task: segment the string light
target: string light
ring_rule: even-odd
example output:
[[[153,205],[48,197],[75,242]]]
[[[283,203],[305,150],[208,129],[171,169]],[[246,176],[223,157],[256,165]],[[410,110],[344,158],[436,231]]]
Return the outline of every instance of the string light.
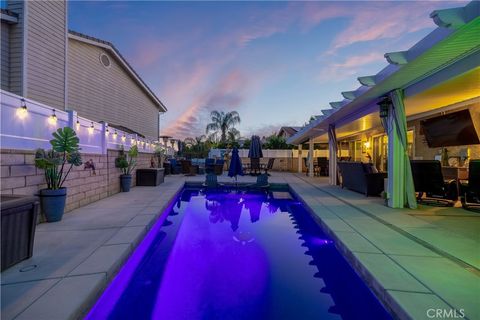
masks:
[[[135,140],[133,136],[132,136],[130,141],[131,145],[134,145],[135,144]]]
[[[52,125],[56,125],[58,119],[57,118],[55,111],[55,109],[52,109],[53,113],[52,114],[48,119],[49,124]]]
[[[115,130],[114,134],[113,135],[113,139],[117,139],[118,135],[117,131]]]
[[[91,122],[91,126],[88,128],[88,132],[89,134],[93,134],[94,132],[94,128],[95,130],[93,122]]]
[[[121,138],[122,142],[125,142],[126,141],[126,137],[124,133]]]
[[[77,114],[76,126],[76,130],[79,131],[81,126],[79,120],[79,119]]]
[[[106,126],[105,134],[108,138],[109,134],[109,128],[110,127]]]
[[[16,113],[17,117],[23,120],[28,114],[28,112],[26,104],[25,99],[22,98],[21,101],[22,103],[20,107],[18,109],[17,107]]]

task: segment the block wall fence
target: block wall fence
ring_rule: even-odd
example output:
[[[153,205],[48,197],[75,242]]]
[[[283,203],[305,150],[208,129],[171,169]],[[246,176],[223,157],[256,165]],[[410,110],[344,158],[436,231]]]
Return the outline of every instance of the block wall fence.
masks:
[[[90,169],[84,169],[84,166],[74,167],[70,173],[64,185],[67,189],[67,198],[66,211],[70,211],[120,192],[120,170],[115,167],[115,158],[119,155],[119,150],[108,150],[107,154],[103,155],[95,154],[82,154],[82,158],[84,162],[92,160],[95,166],[95,173]],[[46,187],[43,170],[36,168],[34,164],[34,151],[25,151],[6,149],[2,149],[0,161],[1,163],[1,194],[34,195],[41,189]],[[152,154],[140,153],[137,162],[137,168],[149,168]],[[133,173],[133,186],[137,185],[136,184],[135,178],[136,168]]]
[[[79,137],[83,163],[92,159],[95,166],[95,173],[90,169],[85,169],[83,165],[73,168],[64,184],[68,188],[66,212],[120,192],[120,170],[115,167],[115,159],[122,148],[129,150],[132,145],[137,145],[139,149],[139,156],[137,160],[137,168],[149,168],[156,141],[108,127],[108,123],[92,121],[78,116],[75,111],[71,110],[67,112],[54,109],[48,106],[29,99],[24,99],[20,96],[1,90],[0,111],[0,161],[1,169],[0,194],[36,195],[39,190],[46,187],[43,171],[35,167],[34,160],[35,152],[37,148],[51,149],[50,141],[52,137],[52,133],[59,128],[68,126],[74,129]],[[136,169],[133,173],[133,186],[136,185],[135,177]],[[22,106],[26,106],[26,112],[19,112]],[[51,121],[53,113],[56,117],[55,121]]]

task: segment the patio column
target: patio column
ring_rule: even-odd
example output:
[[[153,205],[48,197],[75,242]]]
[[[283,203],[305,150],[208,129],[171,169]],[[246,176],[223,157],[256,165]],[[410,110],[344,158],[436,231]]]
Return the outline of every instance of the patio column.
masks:
[[[314,175],[314,168],[313,164],[314,154],[314,147],[313,138],[310,138],[309,141],[309,145],[308,164],[308,175],[309,177],[313,177]]]
[[[328,129],[329,149],[329,161],[328,165],[329,171],[329,184],[332,185],[337,185],[337,176],[338,146],[336,136],[335,126],[334,124],[330,124]]]
[[[398,89],[389,94],[392,101],[389,107],[387,120],[388,150],[388,206],[394,208],[402,208],[406,207],[413,208],[417,207],[414,188],[412,172],[408,155],[407,129],[403,90]]]
[[[301,142],[298,146],[298,162],[297,171],[298,173],[302,173],[302,145]]]

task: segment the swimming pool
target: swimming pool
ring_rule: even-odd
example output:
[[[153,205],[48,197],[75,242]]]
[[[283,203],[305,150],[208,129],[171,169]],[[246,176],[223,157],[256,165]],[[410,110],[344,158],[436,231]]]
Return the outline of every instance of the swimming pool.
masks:
[[[287,191],[251,191],[234,189],[204,190],[185,188],[167,209],[168,217],[157,222],[120,271],[91,310],[85,319],[274,319],[391,319],[391,317],[338,251],[332,240],[327,237],[301,202],[296,199]]]

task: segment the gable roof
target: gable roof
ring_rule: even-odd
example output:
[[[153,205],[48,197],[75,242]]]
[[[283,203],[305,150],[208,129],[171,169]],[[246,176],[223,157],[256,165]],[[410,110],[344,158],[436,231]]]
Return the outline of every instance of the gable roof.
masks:
[[[299,131],[301,127],[291,127],[283,126],[285,127],[281,127],[277,135],[277,136],[281,136],[282,134],[282,132],[284,132],[288,135],[291,136],[298,132]]]
[[[100,47],[108,51],[115,56],[115,57],[127,71],[139,86],[143,89],[156,105],[158,109],[162,112],[166,112],[167,108],[155,94],[141,78],[113,44],[107,41],[103,40],[80,33],[75,31],[69,30],[68,33],[68,38]]]

